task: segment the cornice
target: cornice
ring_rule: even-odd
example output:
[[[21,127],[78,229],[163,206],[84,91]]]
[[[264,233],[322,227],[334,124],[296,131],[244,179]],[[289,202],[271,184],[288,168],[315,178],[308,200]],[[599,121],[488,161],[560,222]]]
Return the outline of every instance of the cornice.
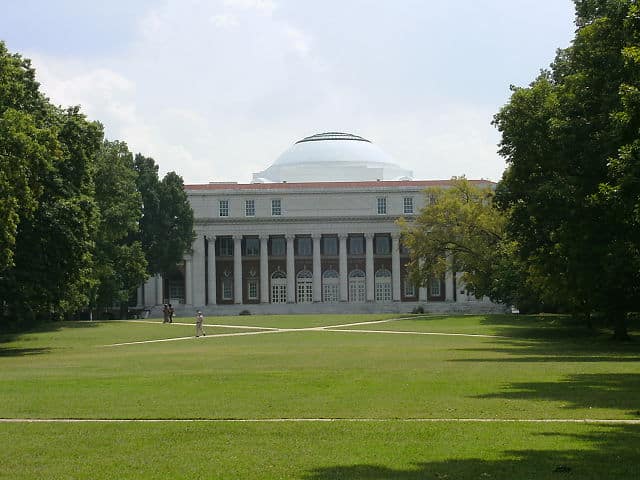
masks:
[[[195,225],[223,225],[227,226],[238,225],[248,225],[287,224],[316,223],[318,224],[337,223],[394,223],[399,219],[404,217],[401,215],[388,215],[384,216],[378,215],[373,215],[369,216],[352,216],[330,217],[263,217],[239,218],[217,217],[203,217],[194,219]]]

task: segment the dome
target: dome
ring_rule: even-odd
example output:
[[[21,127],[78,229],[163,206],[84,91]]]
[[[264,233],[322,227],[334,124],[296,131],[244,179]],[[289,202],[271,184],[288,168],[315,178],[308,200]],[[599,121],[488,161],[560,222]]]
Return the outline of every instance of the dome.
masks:
[[[267,169],[253,174],[252,183],[337,181],[405,180],[411,180],[412,172],[398,166],[390,156],[370,141],[362,137],[347,133],[329,132],[310,136],[298,141],[286,151]]]

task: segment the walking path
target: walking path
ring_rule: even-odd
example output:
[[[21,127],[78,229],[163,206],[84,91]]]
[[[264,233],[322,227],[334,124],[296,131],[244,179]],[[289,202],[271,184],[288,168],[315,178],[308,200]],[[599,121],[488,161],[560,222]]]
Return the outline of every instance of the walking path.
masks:
[[[497,418],[408,418],[404,419],[398,418],[265,418],[243,419],[204,419],[200,418],[190,419],[106,419],[54,418],[0,418],[0,424],[5,423],[308,423],[353,422],[365,422],[382,423],[391,422],[414,423],[562,423],[585,424],[630,425],[640,425],[640,419],[519,419]]]
[[[367,321],[327,326],[296,328],[281,328],[239,325],[207,324],[203,327],[212,327],[236,329],[243,329],[254,330],[249,332],[239,332],[207,335],[200,338],[211,338],[241,336],[275,333],[320,331],[371,334],[371,333],[384,334],[425,335],[450,336],[492,338],[505,338],[507,337],[496,335],[470,334],[431,332],[401,331],[397,330],[380,330],[348,329],[347,327],[385,323],[403,320],[413,317],[400,317],[374,321]],[[193,335],[185,337],[176,337],[160,339],[119,343],[104,345],[102,347],[110,347],[164,342],[195,339]],[[124,322],[158,324],[161,322],[146,320],[118,320]],[[172,322],[171,325],[193,326],[195,324],[190,323]]]

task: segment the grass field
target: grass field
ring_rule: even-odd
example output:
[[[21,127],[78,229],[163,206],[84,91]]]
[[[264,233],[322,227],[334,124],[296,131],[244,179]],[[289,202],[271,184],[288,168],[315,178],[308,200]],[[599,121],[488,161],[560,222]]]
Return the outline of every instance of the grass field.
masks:
[[[606,334],[592,333],[560,316],[427,316],[398,319],[390,315],[326,316],[254,316],[206,318],[206,337],[194,338],[192,319],[166,326],[158,322],[80,322],[56,324],[40,331],[0,338],[0,418],[43,421],[0,422],[0,479],[213,478],[388,479],[640,479],[640,342],[613,344]]]

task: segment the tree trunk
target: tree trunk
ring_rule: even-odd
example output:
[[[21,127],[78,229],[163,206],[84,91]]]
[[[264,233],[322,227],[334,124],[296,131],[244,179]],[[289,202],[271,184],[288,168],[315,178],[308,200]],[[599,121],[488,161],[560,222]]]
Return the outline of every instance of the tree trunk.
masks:
[[[612,319],[614,323],[614,332],[613,339],[620,341],[625,341],[630,339],[627,328],[627,317],[626,312],[621,312],[617,311],[612,313]]]

